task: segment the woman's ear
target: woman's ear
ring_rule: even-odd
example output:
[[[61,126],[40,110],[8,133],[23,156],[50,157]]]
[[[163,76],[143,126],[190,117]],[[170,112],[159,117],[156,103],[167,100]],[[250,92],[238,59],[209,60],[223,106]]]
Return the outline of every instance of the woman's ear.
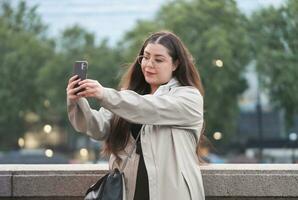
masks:
[[[177,60],[172,64],[174,64],[172,68],[172,71],[174,71],[178,68],[179,64],[179,60]]]

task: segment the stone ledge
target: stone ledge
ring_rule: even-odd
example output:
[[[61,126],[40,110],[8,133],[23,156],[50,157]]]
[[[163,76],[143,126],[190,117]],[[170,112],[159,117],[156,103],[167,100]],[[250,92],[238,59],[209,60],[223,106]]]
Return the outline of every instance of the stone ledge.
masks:
[[[298,199],[298,165],[292,164],[209,164],[201,167],[205,190],[207,199],[212,200],[227,199],[232,200],[241,199],[245,200],[256,199],[260,200],[264,199]],[[81,199],[88,187],[109,170],[107,164],[85,164],[83,165],[0,165],[0,199],[48,199]]]
[[[12,178],[11,174],[8,174],[4,175],[0,174],[0,197],[3,196],[10,196],[12,195],[11,192],[12,191],[11,186],[11,178]]]

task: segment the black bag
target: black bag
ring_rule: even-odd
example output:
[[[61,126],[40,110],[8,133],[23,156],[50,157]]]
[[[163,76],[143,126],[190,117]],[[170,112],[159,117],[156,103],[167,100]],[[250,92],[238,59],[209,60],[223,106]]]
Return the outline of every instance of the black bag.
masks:
[[[124,162],[120,170],[117,168],[107,174],[101,178],[87,190],[84,200],[126,200],[126,194],[124,178],[124,174],[123,172],[128,160],[131,156],[133,152],[136,147],[137,141],[140,135],[140,131],[135,141],[134,147],[131,150]]]
[[[116,168],[111,172],[107,174],[100,179],[87,190],[84,200],[124,200],[125,198],[125,190],[123,173],[119,171],[120,170]]]

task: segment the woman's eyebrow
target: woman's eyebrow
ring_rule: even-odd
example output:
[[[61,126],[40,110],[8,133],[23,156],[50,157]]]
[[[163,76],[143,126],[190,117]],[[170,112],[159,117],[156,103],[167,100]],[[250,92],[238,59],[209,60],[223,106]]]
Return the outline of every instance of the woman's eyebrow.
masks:
[[[165,56],[160,54],[155,54],[156,57],[164,57],[165,59]]]
[[[161,54],[152,54],[157,57],[160,56],[165,58],[165,56]],[[144,54],[152,55],[149,53],[149,52],[145,51]]]

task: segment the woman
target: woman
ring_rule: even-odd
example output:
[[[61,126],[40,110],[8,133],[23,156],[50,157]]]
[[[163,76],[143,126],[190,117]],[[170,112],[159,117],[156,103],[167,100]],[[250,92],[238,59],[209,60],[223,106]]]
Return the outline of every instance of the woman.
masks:
[[[125,158],[133,147],[138,134],[141,133],[137,143],[137,147],[128,161],[124,170],[126,185],[127,199],[132,200],[201,200],[205,199],[202,179],[196,150],[203,124],[203,91],[201,81],[190,54],[177,36],[170,32],[158,32],[151,35],[144,43],[136,59],[122,79],[121,91],[103,87],[98,81],[88,79],[81,81],[75,76],[70,78],[67,89],[68,112],[70,121],[75,129],[86,134],[95,139],[105,141],[104,151],[110,154],[109,168],[121,167]],[[90,108],[85,97],[95,97],[102,106],[99,111]],[[75,95],[81,88],[85,90]],[[78,83],[79,87],[73,87]]]

